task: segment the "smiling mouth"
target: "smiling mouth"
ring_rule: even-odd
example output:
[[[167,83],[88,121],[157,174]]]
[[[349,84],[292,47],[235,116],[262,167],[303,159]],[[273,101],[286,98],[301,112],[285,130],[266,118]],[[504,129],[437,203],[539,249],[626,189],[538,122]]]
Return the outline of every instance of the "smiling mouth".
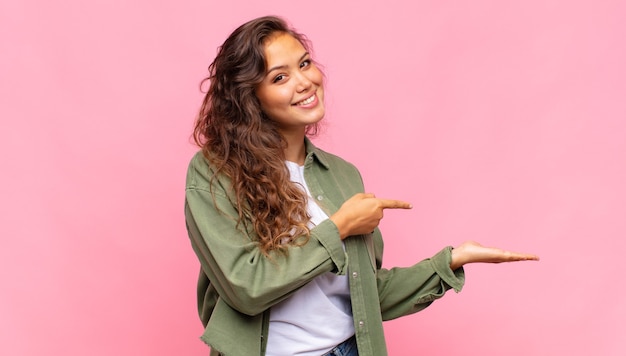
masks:
[[[307,105],[311,103],[315,100],[315,94],[312,95],[312,96],[308,98],[294,104],[294,105],[299,106]]]

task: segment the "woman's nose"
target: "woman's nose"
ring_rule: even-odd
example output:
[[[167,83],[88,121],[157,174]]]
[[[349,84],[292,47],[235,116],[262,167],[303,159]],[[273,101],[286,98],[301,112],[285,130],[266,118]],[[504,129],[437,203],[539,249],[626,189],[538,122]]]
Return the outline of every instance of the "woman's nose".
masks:
[[[298,78],[297,77],[298,81],[297,91],[300,92],[304,92],[308,90],[312,85],[312,81],[308,78],[306,74],[302,73],[299,73]]]

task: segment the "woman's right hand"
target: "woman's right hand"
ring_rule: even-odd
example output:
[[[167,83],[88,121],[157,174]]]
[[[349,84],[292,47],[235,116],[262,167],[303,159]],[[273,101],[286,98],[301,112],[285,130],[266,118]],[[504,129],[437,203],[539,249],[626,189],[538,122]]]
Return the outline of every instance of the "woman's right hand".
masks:
[[[329,218],[334,222],[338,229],[342,240],[349,236],[370,233],[378,226],[380,221],[383,217],[383,209],[411,209],[412,205],[410,203],[398,200],[382,199],[376,198],[374,194],[366,193],[358,193],[346,201],[337,212]]]

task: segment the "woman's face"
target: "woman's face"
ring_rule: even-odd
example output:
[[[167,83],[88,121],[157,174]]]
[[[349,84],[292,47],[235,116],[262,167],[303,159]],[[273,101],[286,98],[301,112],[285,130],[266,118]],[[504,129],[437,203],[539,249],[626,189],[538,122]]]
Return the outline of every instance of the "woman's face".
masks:
[[[291,132],[300,132],[310,125],[318,122],[323,118],[325,111],[324,104],[323,75],[313,62],[310,55],[299,41],[291,35],[283,33],[278,33],[271,36],[265,45],[266,66],[267,70],[265,78],[256,88],[256,95],[260,101],[263,112],[272,120],[278,124],[280,131],[284,134]]]

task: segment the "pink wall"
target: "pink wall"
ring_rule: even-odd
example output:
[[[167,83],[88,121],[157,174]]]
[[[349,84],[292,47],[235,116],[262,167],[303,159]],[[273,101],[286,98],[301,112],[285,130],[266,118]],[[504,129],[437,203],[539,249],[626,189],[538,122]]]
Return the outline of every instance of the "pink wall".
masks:
[[[195,310],[195,281],[198,264],[186,238],[182,210],[185,167],[195,148],[187,141],[201,97],[197,87],[217,47],[234,27],[254,17],[271,13],[285,16],[314,41],[317,57],[327,67],[329,112],[319,144],[359,165],[369,190],[380,196],[409,200],[416,206],[412,211],[389,212],[382,225],[386,238],[386,265],[406,265],[430,255],[446,244],[457,244],[466,239],[540,254],[542,262],[493,266],[468,266],[466,288],[458,295],[452,293],[422,313],[385,324],[391,355],[625,355],[626,311],[623,281],[626,222],[626,6],[620,1],[533,0],[522,2],[479,0],[470,2],[396,1],[347,3],[333,0],[312,2],[278,1],[64,1],[10,0],[0,3],[0,143],[1,159],[0,199],[0,355],[206,355]]]

